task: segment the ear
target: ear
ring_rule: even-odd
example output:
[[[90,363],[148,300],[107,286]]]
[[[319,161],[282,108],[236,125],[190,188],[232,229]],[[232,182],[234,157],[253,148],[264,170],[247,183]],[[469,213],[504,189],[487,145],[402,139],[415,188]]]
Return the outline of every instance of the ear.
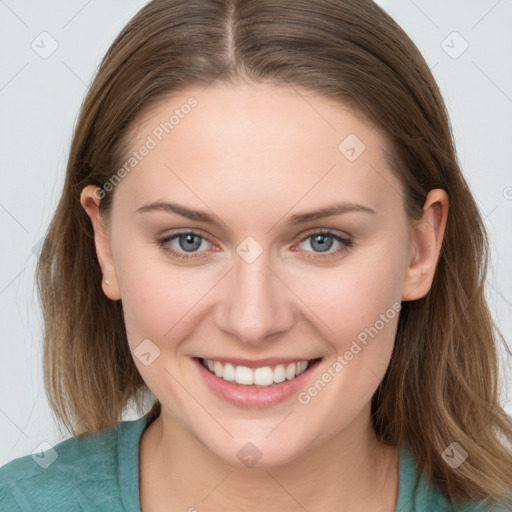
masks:
[[[80,201],[84,209],[92,222],[96,252],[103,276],[102,283],[102,289],[106,296],[112,300],[118,300],[121,298],[113,260],[110,247],[107,230],[99,211],[100,198],[98,186],[90,185],[82,190]]]
[[[420,299],[428,293],[431,287],[440,253],[448,216],[449,202],[446,192],[440,188],[429,191],[424,205],[422,218],[415,222],[412,227],[411,242],[410,262],[405,275],[402,290],[402,301],[410,301]]]

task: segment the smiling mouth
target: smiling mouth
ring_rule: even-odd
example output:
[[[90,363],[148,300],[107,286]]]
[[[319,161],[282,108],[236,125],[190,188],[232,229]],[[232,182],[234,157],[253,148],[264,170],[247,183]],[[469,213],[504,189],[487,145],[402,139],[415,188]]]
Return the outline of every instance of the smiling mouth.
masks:
[[[309,360],[298,360],[295,362],[251,368],[241,365],[235,365],[231,363],[198,358],[202,365],[210,371],[211,373],[227,382],[244,386],[256,388],[273,387],[283,382],[294,379],[314,366],[322,359],[320,358]]]

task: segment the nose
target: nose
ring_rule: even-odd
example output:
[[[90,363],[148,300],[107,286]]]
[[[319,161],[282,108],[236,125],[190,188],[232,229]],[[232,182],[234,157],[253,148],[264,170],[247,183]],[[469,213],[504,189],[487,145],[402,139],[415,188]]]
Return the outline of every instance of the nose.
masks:
[[[296,310],[293,303],[294,295],[272,264],[268,255],[268,251],[263,251],[256,260],[249,263],[236,255],[234,259],[234,265],[225,280],[222,299],[217,309],[216,320],[217,327],[225,333],[234,336],[243,344],[258,346],[268,341],[275,335],[284,333],[292,327],[296,319]]]

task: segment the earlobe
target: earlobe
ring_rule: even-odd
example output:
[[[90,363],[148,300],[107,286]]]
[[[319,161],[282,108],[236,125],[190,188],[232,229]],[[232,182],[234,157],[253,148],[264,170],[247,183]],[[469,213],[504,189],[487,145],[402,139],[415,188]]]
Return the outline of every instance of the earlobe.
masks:
[[[434,189],[428,193],[423,210],[423,217],[413,224],[411,236],[411,256],[402,287],[402,301],[408,301],[416,300],[425,296],[431,288],[443,241],[447,221],[449,204],[448,197],[445,191],[441,189]]]
[[[89,185],[82,190],[80,201],[91,221],[94,233],[94,240],[97,258],[103,275],[102,284],[102,289],[106,296],[112,300],[118,300],[121,298],[116,275],[107,232],[106,228],[101,218],[99,210],[100,199],[97,192],[98,188],[93,185]]]

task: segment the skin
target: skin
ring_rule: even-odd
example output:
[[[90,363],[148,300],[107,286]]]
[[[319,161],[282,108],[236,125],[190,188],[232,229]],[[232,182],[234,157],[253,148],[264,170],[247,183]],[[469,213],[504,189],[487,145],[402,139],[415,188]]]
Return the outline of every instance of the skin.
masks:
[[[375,127],[340,104],[298,89],[259,84],[223,86],[213,84],[205,90],[189,89],[163,102],[134,127],[133,149],[140,148],[149,133],[193,95],[199,104],[116,186],[110,218],[99,217],[97,190],[92,185],[83,190],[80,201],[93,223],[97,253],[104,279],[103,291],[111,300],[122,300],[131,351],[148,338],[161,353],[148,367],[135,356],[134,361],[149,388],[163,405],[162,414],[144,431],[140,446],[140,498],[143,512],[170,510],[230,511],[251,510],[282,511],[307,510],[394,511],[397,503],[399,451],[378,442],[370,422],[370,401],[389,364],[399,315],[394,316],[309,404],[301,404],[295,396],[275,406],[258,410],[237,407],[217,398],[197,376],[191,357],[225,356],[253,359],[272,357],[324,358],[309,381],[314,381],[327,371],[365,328],[372,326],[394,303],[422,298],[430,289],[443,238],[448,211],[448,197],[442,189],[429,192],[421,221],[411,222],[404,211],[402,186],[384,161],[385,138]],[[172,258],[156,241],[185,230],[199,230],[199,257],[186,262]],[[291,215],[321,208],[337,201],[355,202],[373,209],[375,214],[353,211],[290,227],[285,223]],[[137,212],[141,206],[157,201],[174,202],[214,214],[223,225],[216,227],[164,211]],[[323,261],[311,229],[325,229],[336,235],[354,237],[350,249],[335,241],[327,252],[333,256]],[[356,134],[367,148],[352,162],[337,147],[349,134]],[[250,235],[264,250],[250,265],[236,253],[237,246]],[[249,441],[263,454],[256,467],[244,467],[236,453]],[[165,246],[187,255],[182,245],[177,236]]]

